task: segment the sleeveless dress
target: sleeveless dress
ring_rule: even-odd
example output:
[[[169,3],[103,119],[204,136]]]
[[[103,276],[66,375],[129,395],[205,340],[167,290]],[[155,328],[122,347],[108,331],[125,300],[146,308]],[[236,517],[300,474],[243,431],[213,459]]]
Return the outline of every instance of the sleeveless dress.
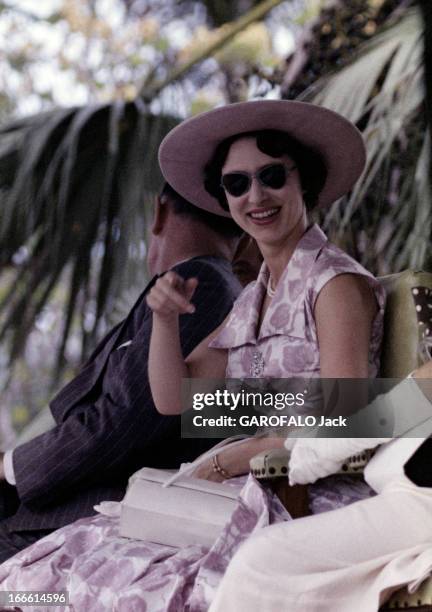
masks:
[[[374,292],[378,306],[378,311],[373,322],[370,342],[369,361],[369,377],[376,377],[379,367],[379,356],[383,330],[383,318],[385,302],[385,292],[377,280],[355,260],[331,243],[317,225],[312,225],[301,238],[277,286],[275,294],[264,317],[258,335],[257,328],[261,306],[265,297],[269,274],[267,266],[263,264],[257,280],[246,287],[236,301],[224,329],[213,340],[210,347],[229,349],[229,355],[226,378],[255,378],[318,377],[320,373],[320,364],[317,331],[313,312],[317,297],[325,284],[338,275],[348,273],[360,275],[367,280]]]

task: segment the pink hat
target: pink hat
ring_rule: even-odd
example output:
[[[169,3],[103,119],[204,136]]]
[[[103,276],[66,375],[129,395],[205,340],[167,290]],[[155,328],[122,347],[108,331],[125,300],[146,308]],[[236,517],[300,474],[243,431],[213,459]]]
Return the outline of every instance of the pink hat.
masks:
[[[159,149],[159,161],[162,172],[168,183],[187,200],[199,207],[219,215],[231,216],[222,209],[217,199],[208,193],[204,186],[204,168],[211,159],[218,145],[226,139],[236,134],[260,130],[277,130],[282,131],[320,155],[326,168],[327,173],[323,187],[318,196],[318,205],[323,208],[328,206],[351,189],[363,171],[366,159],[364,142],[360,133],[354,125],[337,113],[315,105],[303,102],[279,100],[260,100],[227,105],[199,115],[184,121],[169,132],[162,142]]]

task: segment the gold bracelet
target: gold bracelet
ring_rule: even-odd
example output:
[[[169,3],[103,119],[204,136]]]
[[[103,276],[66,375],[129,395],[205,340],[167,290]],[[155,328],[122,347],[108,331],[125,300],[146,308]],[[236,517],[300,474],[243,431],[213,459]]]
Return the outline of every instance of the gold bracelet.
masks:
[[[214,455],[212,459],[213,469],[214,472],[220,474],[223,478],[228,479],[234,477],[230,473],[220,466],[217,455]]]

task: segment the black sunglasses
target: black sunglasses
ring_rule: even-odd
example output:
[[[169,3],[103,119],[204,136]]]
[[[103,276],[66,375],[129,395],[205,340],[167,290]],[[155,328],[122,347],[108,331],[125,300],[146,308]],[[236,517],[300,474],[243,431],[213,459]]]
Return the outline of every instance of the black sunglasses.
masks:
[[[296,166],[288,168],[282,163],[275,163],[263,167],[253,174],[246,172],[240,171],[224,174],[221,179],[221,185],[226,192],[232,196],[239,197],[243,195],[249,191],[251,187],[253,178],[256,178],[261,186],[265,188],[280,189],[284,186],[290,173]]]

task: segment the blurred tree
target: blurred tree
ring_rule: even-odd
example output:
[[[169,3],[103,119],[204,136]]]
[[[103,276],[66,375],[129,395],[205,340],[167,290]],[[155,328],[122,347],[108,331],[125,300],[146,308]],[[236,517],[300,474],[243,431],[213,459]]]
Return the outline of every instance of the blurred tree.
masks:
[[[367,144],[368,160],[366,170],[350,196],[336,203],[321,221],[331,238],[378,275],[395,272],[408,267],[431,268],[432,260],[430,246],[432,226],[430,215],[430,188],[427,169],[430,162],[430,141],[425,127],[426,115],[424,111],[423,25],[420,13],[406,0],[351,0],[324,10],[304,34],[301,43],[288,61],[287,70],[281,81],[283,97],[296,97],[321,104],[339,112],[356,123],[363,132]]]
[[[139,95],[147,94],[147,98],[154,98],[153,85],[179,72],[179,87],[170,93],[181,98],[172,102],[173,109],[183,106],[185,114],[189,109],[189,96],[216,77],[216,81],[211,88],[221,90],[219,100],[224,98],[224,80],[220,78],[221,62],[209,62],[204,70],[190,70],[187,66],[187,59],[198,65],[203,64],[194,57],[214,55],[211,49],[205,54],[211,40],[217,48],[223,46],[251,23],[262,20],[272,7],[281,4],[281,0],[261,2],[242,0],[226,3],[170,0],[141,2],[125,2],[121,0],[51,0],[36,6],[19,0],[13,3],[0,3],[0,34],[4,42],[5,61],[0,67],[0,81],[4,98],[0,99],[0,114],[3,109],[3,120],[12,110],[13,115],[27,115],[57,106],[80,105],[117,100],[132,101]],[[236,40],[230,54],[231,63],[236,56],[235,51],[241,49],[241,63],[249,67],[265,68],[277,61],[267,29],[264,25],[260,30],[258,45],[253,49],[250,33],[246,44]],[[188,71],[188,84],[193,83],[183,92],[180,78],[185,67]],[[229,28],[235,17],[239,19],[238,27]],[[32,7],[26,10],[18,7],[20,3]]]
[[[321,11],[303,30],[301,39],[297,43],[295,50],[286,60],[286,69],[281,82],[282,98],[296,98],[315,83],[317,79],[341,69],[354,58],[360,46],[402,18],[409,7],[414,4],[413,0],[336,0]]]
[[[154,15],[150,14],[140,19],[130,19],[121,0],[92,2],[85,0],[52,0],[41,5],[47,9],[41,12],[36,4],[26,11],[13,4],[2,3],[0,7],[0,24],[3,31],[5,60],[0,73],[4,93],[9,96],[16,114],[25,114],[71,103],[71,97],[76,104],[133,100],[137,95],[140,84],[157,63],[169,66],[175,61],[175,46],[169,42],[170,28]],[[182,36],[188,35],[186,25]]]
[[[208,25],[213,28],[217,28],[238,18],[243,14],[255,6],[259,4],[260,0],[239,0],[235,3],[230,0],[176,0],[173,2],[169,0],[163,0],[156,3],[152,0],[123,0],[127,8],[130,15],[143,16],[156,10],[164,14],[164,18],[172,19],[177,18],[186,19],[198,11],[205,16]]]

